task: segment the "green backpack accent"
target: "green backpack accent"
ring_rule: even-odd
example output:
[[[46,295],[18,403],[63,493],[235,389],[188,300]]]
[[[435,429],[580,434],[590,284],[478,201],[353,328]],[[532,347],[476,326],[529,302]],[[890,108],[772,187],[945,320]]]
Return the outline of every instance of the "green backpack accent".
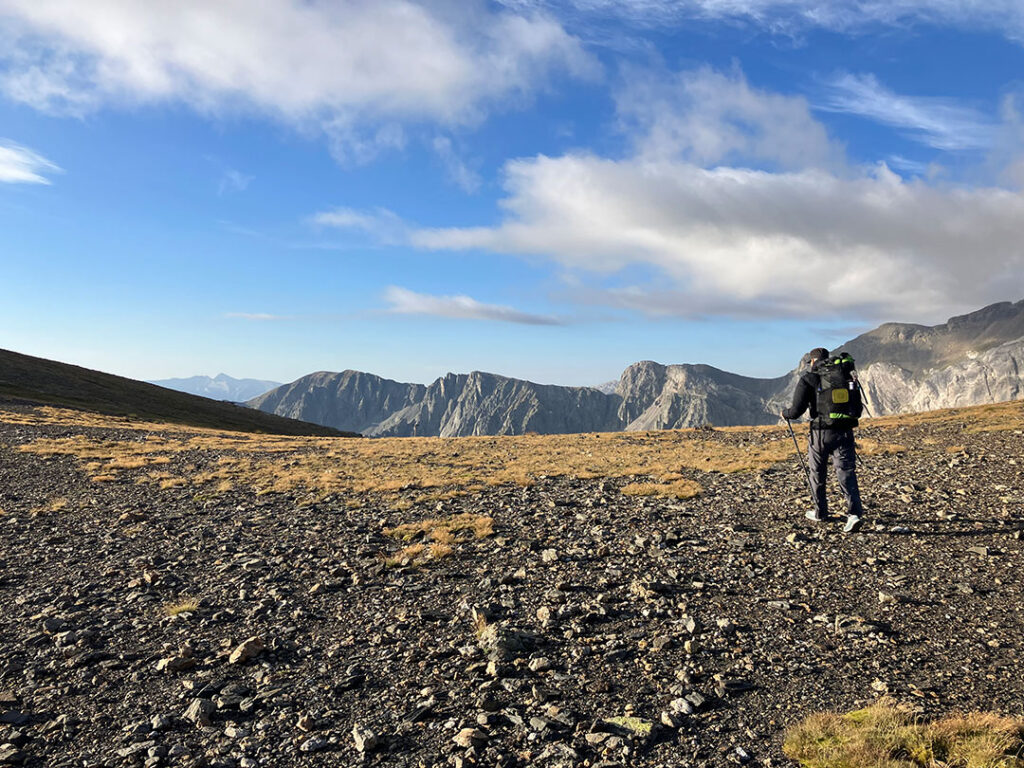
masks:
[[[849,354],[840,352],[818,362],[813,370],[820,377],[817,392],[817,421],[819,426],[837,428],[852,428],[858,425],[857,415],[861,412],[861,393],[857,380],[854,360]]]

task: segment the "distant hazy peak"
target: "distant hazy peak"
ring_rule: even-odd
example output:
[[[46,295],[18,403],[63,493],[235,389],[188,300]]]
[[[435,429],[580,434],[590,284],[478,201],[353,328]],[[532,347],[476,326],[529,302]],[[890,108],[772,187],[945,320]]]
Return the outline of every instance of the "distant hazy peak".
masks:
[[[236,379],[224,373],[220,373],[213,377],[199,375],[186,378],[175,378],[150,381],[150,383],[170,389],[219,400],[226,400],[234,402],[245,402],[279,386],[280,382],[252,379]]]

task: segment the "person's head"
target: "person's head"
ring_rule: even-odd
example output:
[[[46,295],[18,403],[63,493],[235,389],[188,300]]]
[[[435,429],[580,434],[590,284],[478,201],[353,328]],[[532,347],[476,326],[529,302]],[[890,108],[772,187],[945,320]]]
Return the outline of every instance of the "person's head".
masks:
[[[829,351],[825,348],[814,348],[804,356],[803,362],[809,367],[813,368],[817,362],[828,357]]]

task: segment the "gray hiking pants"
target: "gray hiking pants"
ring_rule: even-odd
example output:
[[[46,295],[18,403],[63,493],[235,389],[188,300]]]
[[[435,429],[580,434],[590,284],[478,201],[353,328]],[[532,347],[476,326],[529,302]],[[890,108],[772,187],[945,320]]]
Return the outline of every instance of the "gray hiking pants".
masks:
[[[840,430],[832,429],[810,429],[808,459],[812,492],[816,509],[821,516],[827,515],[826,479],[828,458],[832,458],[838,480],[847,502],[847,515],[862,516],[862,507],[856,474],[856,457],[853,431],[849,429]]]

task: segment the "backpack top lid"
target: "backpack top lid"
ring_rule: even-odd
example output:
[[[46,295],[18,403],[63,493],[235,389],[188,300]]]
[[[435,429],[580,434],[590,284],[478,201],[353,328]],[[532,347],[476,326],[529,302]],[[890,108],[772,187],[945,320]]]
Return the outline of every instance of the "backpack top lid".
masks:
[[[852,356],[845,352],[839,351],[821,358],[813,368],[818,371],[840,369],[844,372],[850,372],[855,370],[855,362]]]

